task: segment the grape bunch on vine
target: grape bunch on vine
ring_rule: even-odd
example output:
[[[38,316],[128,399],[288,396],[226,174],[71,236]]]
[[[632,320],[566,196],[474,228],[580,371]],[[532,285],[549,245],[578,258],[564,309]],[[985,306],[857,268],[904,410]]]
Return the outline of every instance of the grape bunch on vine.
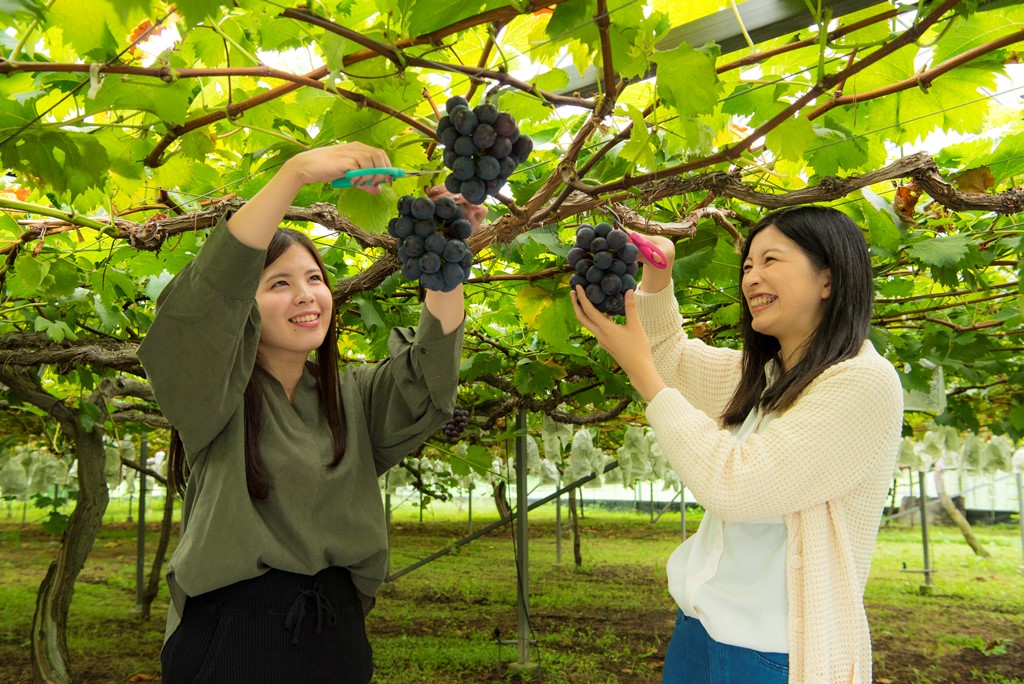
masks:
[[[635,274],[638,269],[638,247],[630,242],[628,234],[606,222],[594,225],[582,224],[577,228],[575,246],[567,253],[567,262],[575,271],[570,280],[570,286],[574,291],[577,286],[582,286],[589,301],[602,313],[620,315],[624,313],[624,293],[636,287]]]
[[[398,240],[397,247],[403,277],[410,281],[418,279],[423,287],[430,290],[450,292],[469,278],[474,256],[464,241],[472,234],[472,225],[463,216],[462,210],[451,197],[440,197],[436,201],[426,197],[414,197],[406,194],[398,200],[397,207],[399,216],[388,221],[388,233]]]
[[[460,194],[470,203],[480,204],[489,196],[497,195],[517,166],[526,160],[533,149],[533,140],[520,132],[513,116],[507,112],[501,112],[493,104],[483,103],[471,109],[466,98],[455,96],[446,102],[446,114],[440,118],[437,127],[437,136],[444,148],[443,157],[444,165],[452,172],[446,177],[445,186],[450,192]]]

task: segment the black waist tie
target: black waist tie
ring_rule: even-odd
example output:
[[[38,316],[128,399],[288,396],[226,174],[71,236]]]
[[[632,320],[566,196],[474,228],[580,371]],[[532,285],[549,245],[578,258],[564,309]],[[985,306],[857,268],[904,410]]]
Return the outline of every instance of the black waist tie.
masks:
[[[162,655],[162,681],[166,684],[244,681],[250,684],[320,683],[367,684],[373,673],[372,652],[366,637],[361,601],[347,569],[331,567],[310,576],[271,569],[263,575],[190,598],[186,602],[181,623],[165,644]]]
[[[284,628],[293,630],[291,644],[298,644],[301,626],[306,613],[306,607],[307,598],[312,600],[316,609],[316,633],[320,635],[323,631],[323,618],[325,613],[327,614],[328,624],[333,627],[337,622],[337,614],[334,608],[323,593],[323,586],[319,583],[314,583],[311,589],[302,589],[293,602],[287,613],[284,623]]]

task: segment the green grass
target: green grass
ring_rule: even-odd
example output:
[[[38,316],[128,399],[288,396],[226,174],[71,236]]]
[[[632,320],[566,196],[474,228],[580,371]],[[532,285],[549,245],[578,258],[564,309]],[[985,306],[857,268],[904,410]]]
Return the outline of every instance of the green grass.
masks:
[[[606,511],[588,505],[582,524],[582,566],[576,569],[566,524],[561,563],[556,562],[555,507],[547,505],[530,514],[530,622],[536,643],[530,658],[541,666],[534,682],[657,682],[676,611],[665,584],[664,565],[679,540],[679,516],[667,515],[653,526],[646,514]],[[930,594],[921,593],[922,575],[900,571],[922,567],[919,529],[893,528],[881,530],[866,596],[875,647],[875,676],[897,684],[1024,684],[1024,579],[1019,531],[1014,526],[975,528],[992,559],[976,558],[955,528],[930,527],[935,576]],[[384,586],[367,626],[374,649],[378,682],[396,683],[503,681],[510,678],[509,666],[517,660],[517,645],[497,642],[517,639],[515,556],[512,531],[504,527]],[[69,626],[69,642],[76,682],[125,682],[136,675],[157,676],[167,594],[162,590],[148,622],[135,615],[135,526],[126,524],[127,506],[115,501],[76,588]],[[27,645],[36,591],[57,543],[36,526],[5,521],[0,508],[0,682],[30,681]],[[403,505],[393,515],[393,572],[452,544],[468,532],[465,509],[449,504],[431,507],[420,524],[418,509]],[[483,501],[474,501],[475,530],[496,519],[496,512]],[[148,516],[147,560],[152,559],[159,510]],[[688,520],[691,533],[699,520]]]

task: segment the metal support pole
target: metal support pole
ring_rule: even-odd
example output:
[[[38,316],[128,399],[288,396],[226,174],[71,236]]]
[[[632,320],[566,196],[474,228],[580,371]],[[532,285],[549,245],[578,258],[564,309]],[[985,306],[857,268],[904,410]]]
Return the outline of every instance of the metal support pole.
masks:
[[[686,523],[686,510],[685,489],[685,485],[681,485],[680,494],[680,508],[681,530],[681,541],[686,541],[687,536]]]
[[[527,470],[528,462],[526,436],[527,414],[525,408],[520,407],[516,421],[516,487],[518,516],[516,521],[517,551],[518,600],[517,604],[518,634],[517,644],[518,650],[517,667],[521,670],[528,670],[533,665],[530,661],[529,585],[529,573],[528,550],[529,546],[528,525],[528,495]]]
[[[473,490],[475,486],[471,481],[468,487],[468,529],[467,534],[473,534],[473,512],[472,508],[473,496]]]
[[[650,508],[650,522],[653,523],[655,519],[654,518],[654,492],[653,479],[649,484]]]
[[[556,499],[556,564],[561,564],[562,560],[562,534],[563,536],[561,520],[561,495],[559,494]],[[561,487],[561,481],[559,477],[557,485],[560,490]]]
[[[918,471],[919,500],[921,516],[922,537],[924,568],[925,583],[921,588],[921,593],[930,593],[932,585],[932,572],[930,558],[927,518],[927,507],[925,489],[925,473],[922,471]]]
[[[1022,484],[1022,474],[1019,472],[1015,474],[1016,480],[1019,513],[1018,513],[1021,536],[1022,553],[1024,553],[1024,484]],[[1022,570],[1024,570],[1024,566],[1022,566]]]
[[[136,579],[136,611],[141,613],[144,601],[144,592],[145,570],[144,566],[145,558],[146,509],[146,483],[147,477],[143,469],[138,475],[138,511]],[[145,469],[147,462],[148,443],[146,433],[142,433],[140,443],[140,465]]]
[[[386,528],[390,536],[391,522],[391,516],[392,512],[391,505],[391,496],[389,484],[390,472],[387,472],[385,476],[385,491],[384,502],[386,517]]]

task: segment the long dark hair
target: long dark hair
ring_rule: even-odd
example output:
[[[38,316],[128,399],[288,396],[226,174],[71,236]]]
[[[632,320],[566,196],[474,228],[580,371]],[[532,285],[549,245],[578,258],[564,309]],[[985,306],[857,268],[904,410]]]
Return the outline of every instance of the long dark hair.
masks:
[[[333,468],[339,464],[345,452],[345,427],[339,389],[339,365],[337,343],[336,308],[332,299],[330,322],[324,340],[314,352],[314,364],[321,415],[328,425],[331,432],[333,445],[333,458],[328,467]],[[251,498],[261,500],[268,496],[272,482],[264,464],[260,447],[263,417],[264,371],[257,357],[257,366],[251,375],[244,393],[245,453],[245,467],[247,488]],[[329,283],[328,274],[321,256],[309,237],[298,231],[290,229],[278,229],[268,247],[264,265],[264,270],[278,259],[291,245],[299,244],[312,255],[320,270],[325,283]],[[172,428],[168,467],[168,490],[181,496],[184,492],[187,476],[183,445],[177,432]]]
[[[767,227],[773,226],[796,243],[817,270],[830,269],[830,290],[819,325],[805,343],[802,357],[792,368],[784,370],[768,388],[765,364],[773,359],[781,368],[780,347],[777,338],[754,331],[752,317],[745,298],[740,295],[743,348],[741,378],[731,399],[721,417],[725,425],[740,425],[753,408],[759,406],[766,411],[781,411],[791,406],[803,390],[826,368],[857,355],[869,331],[873,297],[873,275],[868,247],[861,230],[849,217],[836,209],[809,205],[787,208],[767,214],[750,231],[742,247],[740,266],[740,277],[754,237]]]

